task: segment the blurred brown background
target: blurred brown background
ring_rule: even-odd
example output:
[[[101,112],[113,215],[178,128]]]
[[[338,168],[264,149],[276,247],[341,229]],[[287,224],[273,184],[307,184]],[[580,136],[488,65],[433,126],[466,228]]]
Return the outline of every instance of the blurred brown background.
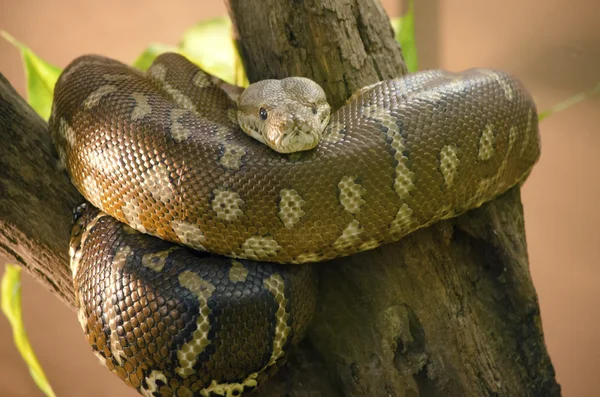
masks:
[[[566,397],[600,397],[600,267],[597,262],[600,255],[600,95],[564,112],[556,114],[541,123],[543,144],[542,157],[523,189],[523,197],[532,276],[539,296],[546,342]],[[600,82],[600,2],[585,0],[571,6],[559,0],[501,1],[456,0],[451,2],[432,0],[417,0],[417,37],[421,68],[443,68],[455,71],[475,66],[499,68],[517,75],[533,93],[541,110]],[[184,30],[201,19],[226,14],[221,0],[182,0],[170,3],[133,0],[127,1],[82,2],[75,0],[59,0],[51,2],[0,0],[0,27],[31,47],[41,57],[62,68],[80,53],[99,53],[131,63],[150,41],[175,44]],[[87,345],[75,315],[28,276],[23,277],[23,305],[25,322],[32,344],[53,387],[58,396],[133,396],[137,394],[99,364]],[[0,314],[0,397],[40,396],[13,344],[8,323]],[[18,52],[9,44],[0,38],[0,70],[23,96],[25,87],[21,61]],[[396,0],[382,1],[390,15],[399,15],[400,3]],[[6,259],[0,258],[0,272]]]

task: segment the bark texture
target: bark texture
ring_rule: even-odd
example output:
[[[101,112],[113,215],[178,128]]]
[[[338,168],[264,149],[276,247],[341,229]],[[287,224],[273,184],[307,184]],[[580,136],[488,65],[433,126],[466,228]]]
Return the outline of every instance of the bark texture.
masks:
[[[228,4],[238,48],[251,82],[263,79],[267,76],[277,79],[292,76],[310,77],[323,87],[333,108],[337,109],[358,89],[375,82],[405,75],[406,69],[400,48],[395,40],[389,19],[379,1],[339,0],[291,0],[283,1],[229,0]]]
[[[83,200],[64,171],[58,166],[59,162],[52,145],[46,122],[38,116],[18,94],[6,79],[0,73],[0,251],[20,265],[24,267],[66,303],[75,308],[74,293],[68,261],[68,244],[73,208]]]
[[[454,220],[441,222],[379,249],[318,265],[321,278],[319,308],[308,338],[289,355],[288,363],[254,395],[271,397],[362,396],[560,396],[560,391],[544,344],[537,297],[530,278],[519,188],[515,188],[501,197]],[[230,13],[236,27],[237,41],[251,80],[299,75],[313,78],[324,87],[334,107],[339,107],[356,89],[382,79],[393,78],[406,73],[402,56],[382,7],[376,0],[229,0]],[[75,306],[67,255],[72,208],[83,200],[58,166],[45,123],[24,102],[0,74],[0,251],[28,269],[71,307]]]
[[[457,219],[443,222],[417,232],[395,244],[320,265],[320,284],[319,309],[304,348],[311,344],[316,350],[328,369],[327,384],[299,385],[289,396],[557,396],[561,394],[544,343],[537,297],[530,277],[519,188],[514,188],[503,196]],[[402,76],[406,71],[400,49],[393,36],[388,17],[377,0],[290,1],[286,0],[229,0],[229,10],[236,29],[236,42],[251,81],[299,75],[311,78],[323,86],[334,108],[339,107],[357,89],[380,80]],[[275,396],[266,387],[259,395]],[[324,390],[333,385],[337,394]]]

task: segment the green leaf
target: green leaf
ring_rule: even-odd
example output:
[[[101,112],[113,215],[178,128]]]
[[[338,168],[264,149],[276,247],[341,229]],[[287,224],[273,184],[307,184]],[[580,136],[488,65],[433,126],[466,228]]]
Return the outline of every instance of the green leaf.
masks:
[[[539,113],[538,120],[541,121],[548,117],[556,112],[563,111],[573,106],[578,103],[583,101],[595,95],[600,93],[600,83],[595,86],[589,90],[578,94],[571,97],[559,103],[544,111]]]
[[[56,397],[33,351],[28,339],[23,323],[21,309],[21,283],[20,279],[21,267],[12,265],[6,265],[5,272],[2,278],[0,289],[1,309],[9,321],[12,328],[14,341],[21,355],[28,366],[31,375],[37,385],[47,397]]]
[[[246,86],[248,82],[234,43],[232,35],[232,25],[230,19],[226,17],[219,17],[205,20],[193,26],[185,32],[179,47],[183,54],[185,55],[207,72],[213,74],[218,77],[229,83],[242,86]]]
[[[393,27],[396,34],[395,39],[400,43],[408,70],[411,73],[418,71],[418,63],[416,46],[414,28],[414,0],[409,0],[407,13],[399,18],[393,18],[391,21]]]
[[[28,103],[43,119],[48,120],[50,116],[53,97],[54,86],[61,72],[61,69],[41,59],[29,48],[15,39],[5,31],[0,31],[3,37],[17,48],[21,53],[25,67],[25,71],[27,82],[27,89]]]
[[[248,81],[233,41],[231,31],[231,20],[226,17],[218,17],[200,22],[186,31],[179,45],[175,47],[157,43],[150,46],[137,58],[133,66],[145,71],[157,56],[165,52],[176,52],[183,55],[207,72],[216,76],[229,83],[241,86],[248,86]]]
[[[161,54],[167,52],[180,52],[177,47],[170,46],[158,43],[151,44],[142,54],[141,53],[138,57],[134,62],[132,66],[144,71],[148,69],[156,57]]]

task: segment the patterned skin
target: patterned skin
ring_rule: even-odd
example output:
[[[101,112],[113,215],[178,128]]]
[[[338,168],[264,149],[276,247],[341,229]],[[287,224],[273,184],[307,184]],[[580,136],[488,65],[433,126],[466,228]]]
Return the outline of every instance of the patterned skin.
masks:
[[[316,298],[316,279],[312,265],[290,266],[231,259],[192,250],[138,232],[90,205],[83,205],[78,210],[71,241],[71,255],[79,320],[89,342],[100,361],[127,384],[146,396],[198,395],[203,396],[240,396],[266,380],[282,363],[288,347],[302,340],[315,308]]]
[[[89,341],[109,368],[146,395],[237,395],[256,386],[268,367],[274,368],[291,339],[300,339],[310,315],[293,313],[293,302],[299,295],[309,300],[295,307],[312,308],[309,293],[297,292],[292,285],[305,285],[303,291],[315,291],[307,282],[293,282],[292,266],[277,266],[256,277],[262,287],[250,288],[263,298],[253,300],[253,316],[263,315],[267,297],[276,315],[268,322],[275,332],[251,331],[251,336],[267,337],[247,352],[262,352],[253,367],[227,353],[213,354],[219,344],[238,345],[216,330],[215,292],[227,271],[203,272],[200,268],[209,256],[200,256],[194,268],[169,262],[180,249],[146,235],[147,242],[119,242],[135,230],[184,246],[232,258],[284,263],[317,262],[378,247],[434,222],[453,217],[490,200],[524,180],[541,154],[535,105],[527,92],[512,78],[498,71],[476,69],[457,74],[441,71],[426,71],[368,86],[352,97],[348,104],[333,113],[317,148],[291,154],[279,154],[249,136],[277,145],[273,125],[281,126],[281,134],[305,132],[305,125],[317,125],[329,117],[318,89],[300,79],[266,89],[256,84],[240,96],[239,107],[202,72],[180,55],[166,54],[156,59],[146,75],[116,61],[96,56],[82,56],[65,69],[56,86],[50,128],[58,152],[75,185],[91,204],[131,227],[117,232],[119,223],[104,215],[80,215],[72,240],[72,265],[80,309],[80,318]],[[289,109],[292,100],[299,101],[295,122],[285,122],[277,103]],[[175,296],[146,311],[148,288],[155,288],[150,296]],[[166,357],[140,353],[160,338]],[[164,325],[168,338],[140,325],[150,319]],[[247,272],[229,259],[221,258],[224,268],[235,274]],[[154,286],[144,275],[156,272],[171,282]],[[179,305],[183,319],[166,320]],[[216,367],[240,364],[239,368],[219,373]],[[261,93],[274,91],[283,99],[274,101]],[[255,127],[241,135],[238,123]],[[257,128],[262,121],[276,121],[264,128]],[[295,140],[312,144],[313,136]],[[244,282],[229,276],[229,283]],[[262,108],[272,117],[263,119]],[[161,274],[171,268],[171,277]],[[285,86],[297,87],[287,93]]]

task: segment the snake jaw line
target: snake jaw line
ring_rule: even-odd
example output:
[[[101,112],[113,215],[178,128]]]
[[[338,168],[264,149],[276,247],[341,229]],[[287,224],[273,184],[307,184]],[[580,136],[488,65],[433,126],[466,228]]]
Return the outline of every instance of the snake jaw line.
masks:
[[[268,142],[267,142],[257,126],[253,123],[252,122],[244,123],[240,120],[240,116],[238,114],[238,123],[240,126],[243,132],[245,133],[256,140],[268,146],[269,146]]]

